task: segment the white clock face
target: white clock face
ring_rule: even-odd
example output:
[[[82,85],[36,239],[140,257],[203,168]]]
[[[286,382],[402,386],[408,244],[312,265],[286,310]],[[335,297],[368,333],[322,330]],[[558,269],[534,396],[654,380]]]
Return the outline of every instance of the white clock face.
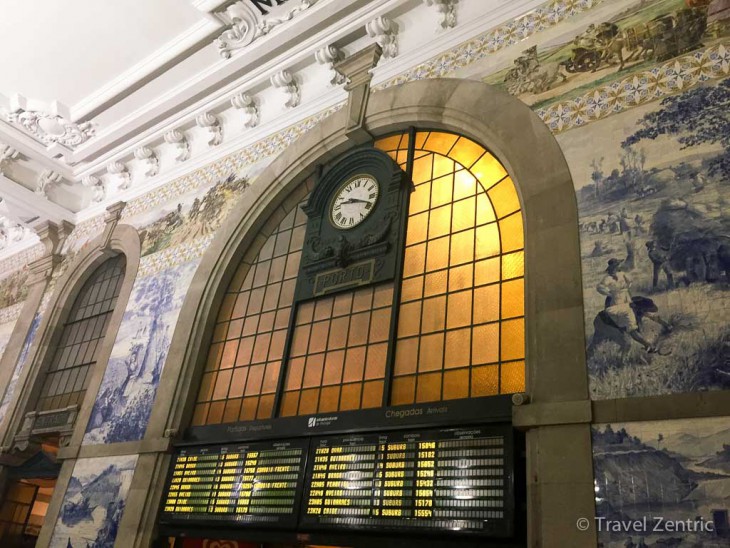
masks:
[[[348,229],[356,226],[366,219],[373,210],[379,195],[379,185],[373,177],[366,175],[358,175],[343,184],[336,193],[331,203],[330,212],[331,221],[334,226],[341,229]]]

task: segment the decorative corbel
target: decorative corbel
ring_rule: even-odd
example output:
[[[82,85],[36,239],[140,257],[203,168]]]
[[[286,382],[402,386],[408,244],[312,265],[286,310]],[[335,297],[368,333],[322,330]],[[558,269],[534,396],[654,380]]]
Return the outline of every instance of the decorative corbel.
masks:
[[[46,250],[46,254],[42,257],[30,263],[29,266],[31,275],[28,282],[31,286],[40,281],[47,281],[52,275],[54,268],[62,262],[61,251],[66,240],[72,232],[74,228],[73,224],[67,221],[63,221],[59,224],[48,221],[45,221],[33,227],[35,231]]]
[[[251,7],[246,3],[240,0],[227,7],[221,16],[225,20],[230,21],[230,27],[223,32],[215,41],[220,56],[225,59],[230,59],[233,53],[244,48],[254,40],[259,34],[257,30],[257,18]]]
[[[158,174],[159,170],[159,160],[153,149],[147,146],[143,146],[136,149],[134,153],[135,158],[143,162],[146,167],[145,175],[148,177],[152,177]]]
[[[326,65],[330,70],[331,74],[330,85],[335,86],[344,84],[346,80],[345,76],[343,75],[334,68],[336,63],[342,61],[345,57],[344,53],[340,49],[333,45],[329,45],[321,48],[315,52],[315,58],[318,63],[322,65]]]
[[[120,181],[118,188],[121,190],[125,190],[131,187],[131,175],[126,164],[117,160],[110,162],[107,166],[107,172],[112,176],[116,178]]]
[[[3,169],[11,162],[17,159],[19,155],[19,153],[16,149],[9,145],[0,143],[0,175],[4,174]]]
[[[0,214],[0,250],[15,242],[22,241],[27,236],[30,231],[26,226]]]
[[[293,75],[287,70],[281,70],[271,76],[270,81],[275,88],[280,88],[287,94],[288,98],[285,104],[286,107],[293,108],[299,104],[301,97],[300,89]]]
[[[175,160],[178,162],[183,162],[190,158],[190,146],[183,132],[176,130],[171,130],[164,135],[165,142],[175,147],[177,151]]]
[[[221,144],[223,139],[223,129],[218,118],[214,114],[208,113],[203,113],[196,117],[196,122],[197,126],[206,130],[209,135],[208,146],[216,146]]]
[[[348,117],[346,131],[346,137],[359,145],[373,139],[364,124],[366,110],[370,92],[370,83],[372,79],[371,69],[377,65],[382,53],[381,47],[375,43],[354,54],[346,59],[335,64],[335,69],[345,77],[347,81],[344,87],[349,94],[347,107],[348,111]]]
[[[441,15],[440,25],[443,29],[452,28],[457,25],[456,11],[456,7],[458,3],[458,0],[423,0],[428,7],[435,6],[437,10]]]
[[[119,201],[107,207],[104,219],[105,225],[104,231],[102,235],[102,240],[101,249],[109,249],[113,233],[116,227],[121,219],[123,211],[127,203],[123,201]]]
[[[231,106],[244,112],[244,126],[248,128],[252,128],[258,125],[260,116],[260,112],[254,97],[248,93],[241,93],[231,97]]]
[[[398,54],[398,45],[397,41],[398,27],[396,22],[384,16],[380,16],[372,20],[366,24],[366,32],[371,38],[375,38],[376,42],[382,47],[382,53],[385,58],[395,58]]]
[[[54,186],[60,184],[63,176],[49,169],[47,169],[42,171],[38,177],[35,192],[37,195],[48,197],[48,191]]]
[[[103,183],[99,177],[93,175],[89,175],[82,178],[81,183],[84,187],[91,189],[92,193],[92,201],[96,203],[101,202],[106,196],[106,189]]]

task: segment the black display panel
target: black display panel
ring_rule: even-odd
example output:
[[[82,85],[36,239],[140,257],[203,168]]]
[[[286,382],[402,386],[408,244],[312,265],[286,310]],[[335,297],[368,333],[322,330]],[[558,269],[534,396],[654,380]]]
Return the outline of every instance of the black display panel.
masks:
[[[513,467],[511,430],[506,427],[477,427],[320,438],[312,439],[307,467],[307,481],[302,502],[301,529],[348,528],[428,533],[436,531],[493,536],[511,536],[513,527]]]
[[[294,528],[297,523],[308,445],[308,439],[288,441],[274,441],[211,446],[179,449],[173,457],[171,472],[164,495],[161,522],[170,524],[183,523],[198,525],[222,524],[249,525],[255,527]]]

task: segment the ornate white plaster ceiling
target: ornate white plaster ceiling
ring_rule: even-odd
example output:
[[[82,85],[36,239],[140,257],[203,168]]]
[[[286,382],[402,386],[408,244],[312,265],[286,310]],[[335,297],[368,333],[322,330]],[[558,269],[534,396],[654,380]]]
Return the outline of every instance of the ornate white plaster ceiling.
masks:
[[[389,79],[453,46],[539,6],[544,0],[74,0],[0,0],[0,206],[0,229],[8,234],[4,242],[0,233],[0,257],[36,240],[26,228],[44,220],[80,222],[99,214],[112,202],[130,199],[290,125],[342,102],[346,95],[332,67],[335,61],[377,40],[385,52],[375,72],[375,83]]]

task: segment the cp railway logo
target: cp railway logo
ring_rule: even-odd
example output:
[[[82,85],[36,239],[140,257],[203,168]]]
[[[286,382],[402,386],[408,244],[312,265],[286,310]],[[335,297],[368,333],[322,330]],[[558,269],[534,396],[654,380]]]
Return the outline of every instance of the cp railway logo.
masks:
[[[205,540],[203,543],[203,548],[239,548],[239,545],[237,541],[221,540]]]

